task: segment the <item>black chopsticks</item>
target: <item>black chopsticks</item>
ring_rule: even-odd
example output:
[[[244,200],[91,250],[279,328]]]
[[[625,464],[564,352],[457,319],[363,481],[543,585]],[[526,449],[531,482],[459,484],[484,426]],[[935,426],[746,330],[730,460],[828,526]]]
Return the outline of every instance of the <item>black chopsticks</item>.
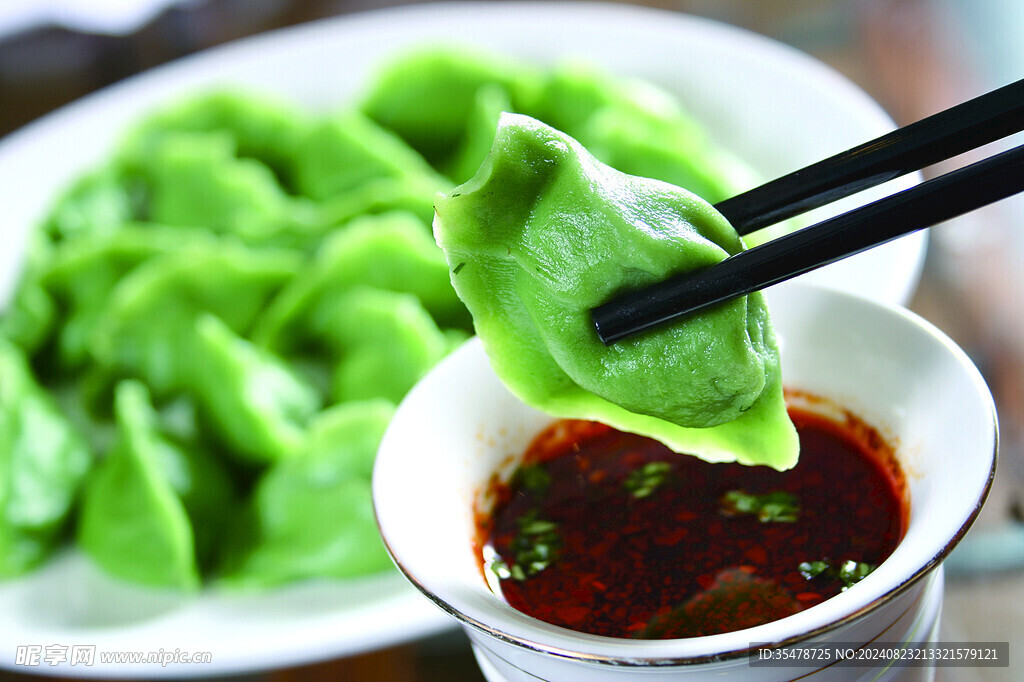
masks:
[[[642,290],[623,295],[591,311],[598,336],[608,345],[679,317],[780,282],[915,231],[926,228],[1020,192],[1024,190],[1024,145],[725,259],[713,267],[675,277]],[[1014,133],[1024,130],[1024,79],[722,202],[716,206],[743,235]]]
[[[1024,129],[1024,80],[1020,80],[911,124],[868,142],[718,203],[716,207],[742,236],[885,182],[995,141]]]

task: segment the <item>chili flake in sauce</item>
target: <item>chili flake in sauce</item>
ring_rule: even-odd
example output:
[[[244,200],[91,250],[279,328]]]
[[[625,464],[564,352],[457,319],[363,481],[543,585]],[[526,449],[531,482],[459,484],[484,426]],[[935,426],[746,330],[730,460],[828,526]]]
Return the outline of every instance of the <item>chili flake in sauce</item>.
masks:
[[[847,589],[888,557],[904,535],[907,513],[904,481],[891,449],[875,431],[852,416],[839,423],[804,410],[789,410],[801,438],[800,463],[789,472],[731,464],[714,464],[674,453],[656,441],[591,422],[563,420],[537,437],[509,484],[496,486],[497,503],[492,514],[480,516],[481,554],[492,586],[514,607],[536,618],[581,632],[616,637],[671,638],[709,635],[756,626],[806,609]]]

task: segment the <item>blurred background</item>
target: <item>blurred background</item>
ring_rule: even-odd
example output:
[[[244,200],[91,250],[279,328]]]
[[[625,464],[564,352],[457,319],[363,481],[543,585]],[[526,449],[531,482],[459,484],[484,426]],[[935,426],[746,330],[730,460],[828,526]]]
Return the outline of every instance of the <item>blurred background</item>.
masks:
[[[933,230],[925,274],[911,307],[945,331],[967,350],[986,376],[998,404],[1001,430],[1001,470],[982,518],[948,564],[943,639],[959,641],[1011,641],[1011,662],[1024,653],[1024,619],[1016,597],[1024,597],[1024,349],[1024,200],[1008,201]],[[784,3],[759,0],[668,0],[637,3],[722,20],[778,39],[826,61],[865,89],[902,125],[1024,76],[1024,3],[1019,0],[790,0]],[[168,61],[240,37],[320,18],[407,3],[378,0],[1,0],[0,5],[0,136],[92,91]],[[261,679],[277,682],[320,679],[417,681],[482,679],[461,634],[454,632],[430,640],[314,666],[266,673]],[[955,678],[939,670],[938,679],[1001,679],[1016,679],[1012,668],[1006,671],[953,669]],[[966,159],[956,159],[947,166],[961,165]],[[2,673],[0,679],[22,679]]]

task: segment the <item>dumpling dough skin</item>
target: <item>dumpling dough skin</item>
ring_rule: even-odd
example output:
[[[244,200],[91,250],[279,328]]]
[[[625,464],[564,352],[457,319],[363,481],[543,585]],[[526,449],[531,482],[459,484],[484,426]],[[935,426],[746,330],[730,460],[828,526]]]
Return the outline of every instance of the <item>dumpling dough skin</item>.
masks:
[[[711,205],[681,188],[658,181],[623,174],[597,161],[573,139],[527,116],[506,113],[500,119],[493,148],[475,177],[436,199],[435,237],[446,253],[454,287],[471,312],[495,372],[523,401],[559,417],[592,419],[657,438],[675,450],[708,459],[789,468],[796,462],[798,442],[783,401],[779,356],[766,305],[760,293],[743,297],[659,330],[605,348],[594,331],[589,311],[618,294],[680,273],[713,265],[744,248],[739,235]]]

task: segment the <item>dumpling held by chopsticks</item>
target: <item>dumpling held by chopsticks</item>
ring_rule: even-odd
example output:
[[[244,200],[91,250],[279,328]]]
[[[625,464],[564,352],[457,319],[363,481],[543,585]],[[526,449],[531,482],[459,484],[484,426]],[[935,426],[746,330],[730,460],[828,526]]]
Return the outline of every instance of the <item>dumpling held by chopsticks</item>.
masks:
[[[683,189],[658,181],[623,174],[597,161],[573,139],[529,117],[504,113],[499,123],[493,148],[475,177],[436,199],[435,236],[446,254],[454,287],[471,312],[493,368],[506,385],[524,401],[555,416],[597,420],[618,428],[654,437],[675,450],[713,461],[735,461],[787,469],[795,464],[799,445],[784,404],[778,351],[764,299],[759,293],[742,297],[678,323],[605,347],[594,330],[589,311],[619,294],[694,269],[710,266],[743,249],[739,235],[711,205]]]

